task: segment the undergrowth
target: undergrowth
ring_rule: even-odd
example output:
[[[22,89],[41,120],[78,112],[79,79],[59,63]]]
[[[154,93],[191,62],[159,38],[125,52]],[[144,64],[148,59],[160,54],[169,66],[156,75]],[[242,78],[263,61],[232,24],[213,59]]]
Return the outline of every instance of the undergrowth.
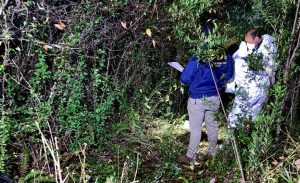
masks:
[[[214,179],[218,182],[240,182],[240,175],[231,145],[228,138],[232,134],[228,132],[223,114],[218,114],[220,129],[220,150],[213,160],[202,160],[192,166],[183,166],[176,162],[177,157],[185,152],[188,142],[188,132],[181,127],[186,117],[186,102],[188,90],[179,83],[180,74],[168,67],[167,62],[175,60],[183,65],[189,56],[194,53],[200,58],[209,61],[217,56],[211,49],[220,44],[225,47],[244,40],[245,32],[254,26],[263,33],[272,34],[276,39],[278,54],[276,60],[279,64],[276,83],[270,90],[267,102],[256,123],[245,122],[244,126],[234,132],[237,140],[246,179],[253,182],[296,182],[300,175],[295,162],[299,157],[299,122],[296,115],[299,110],[299,37],[299,19],[295,0],[236,0],[232,1],[222,0],[178,0],[174,1],[162,0],[71,1],[51,0],[41,1],[30,0],[26,1],[3,1],[0,8],[0,75],[1,93],[0,148],[0,171],[8,174],[14,179],[21,182],[128,182],[132,181],[149,182],[208,182]],[[207,145],[205,138],[200,147],[199,158],[203,156]],[[204,26],[215,27],[207,35]],[[230,111],[230,104],[225,110]],[[260,64],[255,65],[260,70]]]

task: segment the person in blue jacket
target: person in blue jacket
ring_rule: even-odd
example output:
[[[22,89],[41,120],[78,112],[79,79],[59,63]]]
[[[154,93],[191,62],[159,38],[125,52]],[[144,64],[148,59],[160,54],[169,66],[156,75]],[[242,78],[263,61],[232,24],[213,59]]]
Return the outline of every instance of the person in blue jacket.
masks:
[[[215,113],[219,110],[220,100],[217,90],[222,91],[225,89],[225,82],[232,78],[234,71],[234,62],[231,54],[227,53],[225,58],[221,60],[213,60],[211,63],[212,69],[212,73],[209,64],[210,63],[199,61],[194,54],[189,60],[188,63],[182,73],[180,79],[183,84],[189,85],[189,93],[188,106],[187,106],[189,118],[190,128],[190,136],[188,149],[186,154],[179,157],[178,160],[181,163],[189,163],[196,159],[196,155],[201,138],[202,128],[202,123],[204,122],[207,129],[208,137],[208,145],[209,143],[208,152],[211,156],[216,154],[216,148],[218,137],[218,125],[215,119]],[[215,85],[214,80],[215,78],[217,89]]]

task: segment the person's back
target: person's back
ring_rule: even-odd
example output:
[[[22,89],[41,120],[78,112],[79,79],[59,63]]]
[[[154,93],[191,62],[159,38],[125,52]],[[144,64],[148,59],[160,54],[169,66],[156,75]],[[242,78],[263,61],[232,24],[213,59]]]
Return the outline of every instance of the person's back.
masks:
[[[226,59],[222,60],[215,60],[212,64],[212,69],[209,63],[204,63],[197,60],[195,56],[191,57],[187,65],[183,71],[181,77],[181,82],[185,84],[189,85],[189,91],[188,108],[190,128],[191,132],[190,137],[188,150],[186,154],[179,157],[178,161],[182,163],[189,163],[196,158],[197,149],[200,143],[201,137],[202,127],[202,123],[205,122],[208,134],[208,145],[209,143],[208,152],[211,155],[215,155],[216,151],[216,147],[218,138],[218,125],[215,119],[215,115],[219,108],[220,102],[220,98],[217,90],[224,90],[224,81],[230,79],[233,74],[233,61],[230,55],[228,54]]]
[[[185,84],[189,85],[189,92],[190,98],[195,98],[193,99],[213,96],[218,94],[216,88],[214,81],[215,80],[219,90],[224,90],[225,81],[229,80],[233,75],[233,60],[230,54],[227,54],[225,59],[221,60],[215,60],[211,65],[213,70],[211,71],[209,63],[205,63],[197,60],[195,54],[190,58],[188,63],[182,73],[181,78],[181,82]],[[213,73],[214,79],[212,76]]]

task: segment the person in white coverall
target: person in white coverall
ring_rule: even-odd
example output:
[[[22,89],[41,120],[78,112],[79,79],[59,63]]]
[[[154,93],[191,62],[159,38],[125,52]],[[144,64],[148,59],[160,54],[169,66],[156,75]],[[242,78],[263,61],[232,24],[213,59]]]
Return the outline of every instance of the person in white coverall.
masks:
[[[275,44],[275,38],[269,35],[265,34],[266,35],[262,35],[255,29],[250,29],[247,33],[245,37],[245,41],[247,42],[248,54],[253,54],[257,55],[261,54],[263,56],[263,60],[265,68],[265,72],[266,71],[268,75],[272,86],[275,82],[275,75],[278,67],[278,63],[275,62],[275,58],[277,53],[277,48]]]
[[[267,97],[268,89],[270,85],[269,78],[265,71],[254,72],[249,70],[247,62],[248,53],[247,52],[247,46],[245,42],[241,42],[239,49],[233,56],[235,63],[235,71],[234,78],[233,82],[235,86],[235,97],[232,109],[228,117],[231,127],[235,127],[241,120],[245,118],[255,120],[258,114],[262,107],[263,103]]]
[[[274,39],[272,36],[266,35],[261,36],[256,29],[252,29],[248,31],[245,37],[246,42],[241,43],[238,51],[232,56],[235,61],[235,72],[234,76],[230,82],[228,82],[226,91],[230,93],[235,93],[235,97],[232,109],[228,117],[231,127],[235,127],[241,120],[246,118],[255,121],[258,114],[262,107],[263,103],[267,97],[269,87],[275,82],[275,75],[277,68],[277,63],[275,63],[274,59],[277,49],[274,43]],[[247,61],[248,54],[262,54],[264,65],[264,70],[257,72],[250,71],[248,66]]]

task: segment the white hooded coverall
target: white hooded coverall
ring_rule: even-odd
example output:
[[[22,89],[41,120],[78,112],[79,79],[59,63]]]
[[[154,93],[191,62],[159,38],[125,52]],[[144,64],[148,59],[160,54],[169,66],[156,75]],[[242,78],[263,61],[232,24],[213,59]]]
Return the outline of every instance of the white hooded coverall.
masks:
[[[265,67],[265,71],[266,71],[270,79],[272,86],[275,82],[275,75],[278,68],[278,63],[275,62],[275,58],[277,53],[277,48],[275,44],[275,38],[269,35],[265,34],[266,35],[262,35],[262,41],[260,44],[260,45],[252,54],[262,54]],[[250,51],[250,53],[248,52],[250,55],[251,53]]]
[[[246,60],[248,55],[246,42],[241,42],[239,49],[233,56],[235,63],[235,73],[232,81],[227,84],[227,92],[235,92],[235,97],[232,109],[228,117],[231,127],[234,127],[241,122],[241,119],[250,118],[254,121],[262,107],[263,103],[267,97],[268,89],[270,85],[270,80],[268,75],[266,71],[262,71],[256,72],[250,71]]]

